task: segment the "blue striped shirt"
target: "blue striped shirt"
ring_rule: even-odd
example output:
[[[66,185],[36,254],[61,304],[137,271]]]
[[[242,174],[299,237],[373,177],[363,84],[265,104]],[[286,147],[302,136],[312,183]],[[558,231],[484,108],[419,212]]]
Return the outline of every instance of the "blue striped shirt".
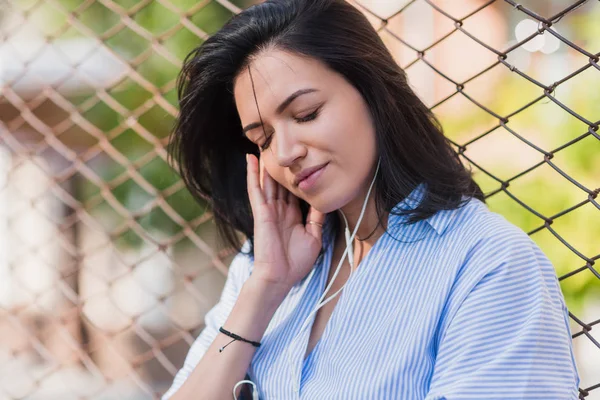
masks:
[[[334,239],[328,218],[325,223],[323,241],[325,250],[309,274],[292,289],[274,314],[248,369],[248,377],[257,385],[261,399],[405,399],[409,400],[508,399],[572,400],[578,397],[579,377],[574,359],[566,305],[552,264],[526,233],[476,199],[471,198],[463,208],[440,211],[431,217],[412,225],[397,224],[408,217],[389,214],[388,233],[380,237],[349,279],[316,346],[304,360],[311,328],[300,331],[301,325],[313,309],[325,288],[331,261]],[[227,318],[245,281],[252,273],[252,259],[241,252],[233,259],[220,301],[205,316],[206,326],[192,346],[170,389],[162,399],[167,400],[183,383],[197,364]],[[415,208],[424,193],[424,186],[420,185],[395,208]]]

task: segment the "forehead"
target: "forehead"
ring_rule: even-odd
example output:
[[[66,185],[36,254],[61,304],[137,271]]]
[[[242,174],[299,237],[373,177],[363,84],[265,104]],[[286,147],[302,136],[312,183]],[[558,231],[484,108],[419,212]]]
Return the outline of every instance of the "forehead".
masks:
[[[261,111],[274,110],[280,102],[290,94],[300,89],[313,88],[321,91],[332,86],[324,83],[330,82],[333,72],[318,60],[278,50],[270,50],[263,52],[250,62],[249,67],[244,68],[238,75],[234,82],[234,96],[240,115],[256,112],[255,95]]]

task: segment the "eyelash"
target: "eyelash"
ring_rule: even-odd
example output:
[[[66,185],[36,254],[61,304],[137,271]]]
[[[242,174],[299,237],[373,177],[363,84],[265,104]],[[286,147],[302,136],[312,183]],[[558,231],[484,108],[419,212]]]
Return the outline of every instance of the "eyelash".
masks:
[[[320,110],[320,107],[313,112],[304,117],[299,118],[295,118],[295,120],[299,123],[304,123],[309,122],[315,119],[316,119],[319,114]],[[263,151],[267,149],[272,139],[271,139],[273,135],[272,133],[266,140],[264,144],[260,146],[259,146],[261,151]]]

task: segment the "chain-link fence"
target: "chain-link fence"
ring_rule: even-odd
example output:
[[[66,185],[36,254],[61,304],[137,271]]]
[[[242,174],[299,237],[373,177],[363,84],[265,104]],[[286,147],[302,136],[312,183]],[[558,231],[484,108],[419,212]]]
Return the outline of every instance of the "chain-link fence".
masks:
[[[232,252],[218,247],[210,211],[193,200],[167,162],[166,145],[177,111],[175,80],[184,56],[236,13],[251,4],[251,0],[0,0],[0,338],[0,399],[156,399],[167,389],[193,340],[203,328],[203,315],[218,300]],[[581,375],[580,398],[600,398],[600,345],[592,334],[600,314],[600,276],[596,263],[600,256],[600,120],[600,2],[593,0],[504,1],[462,0],[362,0],[352,3],[367,15],[404,70],[418,95],[434,110],[463,159],[472,166],[490,207],[529,233],[554,263],[569,308],[577,364]]]

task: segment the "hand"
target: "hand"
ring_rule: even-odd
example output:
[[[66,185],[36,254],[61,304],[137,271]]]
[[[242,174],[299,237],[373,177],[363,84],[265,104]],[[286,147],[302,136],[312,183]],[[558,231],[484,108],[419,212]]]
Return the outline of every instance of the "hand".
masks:
[[[247,174],[248,192],[254,219],[254,266],[253,277],[270,285],[274,285],[290,289],[299,281],[308,274],[313,267],[322,245],[322,226],[307,223],[313,221],[322,225],[326,216],[312,207],[310,207],[306,226],[302,222],[299,199],[273,179],[256,156],[247,154]]]

